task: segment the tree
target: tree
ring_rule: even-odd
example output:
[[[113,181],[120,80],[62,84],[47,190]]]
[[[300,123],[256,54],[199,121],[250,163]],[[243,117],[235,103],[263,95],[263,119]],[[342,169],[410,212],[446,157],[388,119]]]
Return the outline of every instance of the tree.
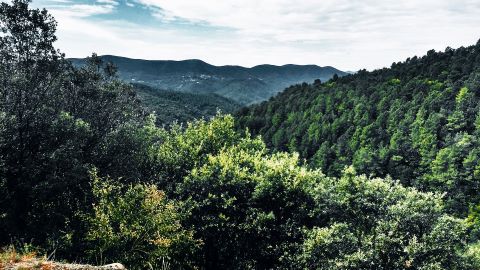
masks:
[[[473,142],[466,153],[452,149],[461,134],[473,136],[473,141],[478,140],[480,100],[479,90],[480,52],[477,45],[441,52],[429,51],[426,56],[409,58],[404,62],[395,63],[389,68],[368,72],[364,70],[319,84],[293,86],[266,102],[241,110],[236,114],[241,128],[247,127],[256,135],[261,135],[268,146],[278,151],[284,151],[292,145],[292,133],[296,140],[295,149],[312,167],[319,166],[329,176],[339,177],[344,166],[354,165],[359,172],[380,177],[391,176],[405,184],[425,191],[444,192],[446,187],[439,183],[431,185],[426,182],[445,181],[452,188],[445,199],[455,201],[455,216],[464,217],[470,204],[478,204],[476,165],[475,158],[480,148]],[[443,173],[431,178],[434,163],[439,164],[451,158],[449,176]],[[443,171],[437,165],[435,172]],[[294,121],[291,115],[297,116]],[[277,117],[283,115],[290,117]]]
[[[469,261],[464,258],[466,248],[467,228],[463,221],[444,214],[441,196],[429,193],[423,193],[411,188],[406,188],[390,179],[367,178],[366,176],[355,176],[355,171],[348,167],[340,179],[329,182],[331,186],[317,186],[313,192],[316,198],[318,215],[326,220],[327,224],[306,230],[306,236],[299,259],[305,269],[447,269],[472,269]]]
[[[106,135],[127,122],[142,122],[142,112],[132,88],[115,79],[110,71],[106,72],[102,69],[103,65],[93,56],[88,66],[78,69],[74,68],[54,47],[56,22],[46,10],[29,9],[29,1],[16,0],[11,3],[0,3],[0,113],[2,117],[2,127],[0,143],[0,159],[2,163],[1,177],[5,196],[0,201],[2,215],[0,227],[6,228],[8,233],[0,235],[0,243],[4,243],[12,239],[25,238],[42,245],[46,242],[57,243],[62,231],[71,226],[77,226],[75,211],[86,206],[84,202],[89,181],[88,170],[98,162],[96,154]]]
[[[58,86],[60,82],[63,56],[54,49],[53,43],[56,39],[55,35],[56,23],[46,10],[32,10],[28,8],[29,1],[15,0],[11,5],[4,3],[0,4],[0,62],[0,112],[5,115],[4,119],[6,128],[2,134],[3,142],[0,150],[4,164],[3,174],[6,182],[7,196],[2,202],[1,208],[6,209],[6,215],[16,230],[22,230],[28,225],[23,214],[27,211],[29,189],[32,183],[27,183],[25,179],[30,176],[39,146],[42,137],[38,135],[39,130],[45,130],[52,117],[46,115],[49,106],[55,102],[58,91],[48,91],[53,87]],[[1,235],[0,242],[7,240],[9,235]]]

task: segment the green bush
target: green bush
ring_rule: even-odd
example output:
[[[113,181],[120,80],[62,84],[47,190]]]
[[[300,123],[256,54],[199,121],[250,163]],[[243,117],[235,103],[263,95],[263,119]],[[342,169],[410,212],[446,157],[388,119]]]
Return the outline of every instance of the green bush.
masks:
[[[168,200],[163,192],[158,190],[154,185],[139,184],[124,186],[118,185],[107,179],[100,179],[94,172],[92,186],[94,197],[93,213],[84,217],[88,228],[85,239],[89,244],[89,248],[86,253],[93,259],[102,264],[109,262],[122,262],[130,269],[157,269],[167,264],[171,266],[192,268],[192,257],[199,246],[201,242],[194,240],[192,231],[185,230],[180,223],[182,215],[174,201]]]

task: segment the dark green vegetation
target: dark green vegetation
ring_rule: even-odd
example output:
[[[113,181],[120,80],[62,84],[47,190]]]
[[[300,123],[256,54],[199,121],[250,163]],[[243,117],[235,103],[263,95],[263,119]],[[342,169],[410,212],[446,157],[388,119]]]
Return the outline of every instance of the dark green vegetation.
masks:
[[[376,178],[359,175],[352,166],[343,167],[336,177],[324,175],[320,170],[303,165],[296,153],[270,153],[260,138],[253,138],[245,131],[236,131],[234,117],[218,115],[210,121],[201,120],[190,122],[187,126],[173,125],[168,129],[157,126],[155,116],[144,113],[132,87],[117,80],[112,67],[93,56],[83,68],[76,69],[53,48],[55,23],[46,11],[28,10],[28,1],[16,0],[11,4],[0,4],[0,174],[0,247],[12,244],[31,251],[32,246],[56,258],[94,263],[122,262],[130,269],[454,269],[480,269],[479,223],[480,207],[472,207],[468,219],[453,209],[451,200],[436,192],[423,192],[408,186],[412,183],[401,178],[405,185],[388,177]],[[456,104],[474,100],[474,87],[468,84],[469,90],[454,94]],[[330,88],[357,77],[352,76],[329,82]],[[475,144],[473,140],[459,140],[458,147]],[[447,187],[449,183],[438,184],[439,189]],[[276,126],[283,118],[274,118]],[[408,144],[398,141],[399,148]],[[364,72],[357,76],[371,76]],[[465,176],[475,177],[474,172]]]
[[[144,84],[156,88],[184,92],[188,92],[200,94],[217,94],[241,104],[249,104],[266,100],[290,85],[303,82],[312,82],[316,79],[328,80],[335,74],[342,76],[347,74],[332,67],[321,67],[313,65],[302,66],[296,65],[275,66],[271,65],[263,65],[247,68],[236,66],[214,66],[199,60],[171,61],[157,61],[134,59],[107,55],[100,58],[105,62],[113,62],[118,68],[119,76],[122,80]],[[85,59],[70,59],[76,66],[81,66],[85,63]]]
[[[233,101],[215,94],[200,94],[156,89],[142,84],[132,84],[139,98],[144,106],[151,112],[155,112],[158,125],[168,125],[176,121],[183,123],[204,117],[208,119],[216,115],[218,111],[225,113],[232,113],[240,108],[240,105]]]
[[[345,166],[352,164],[358,172],[379,177],[391,176],[407,186],[413,186],[423,191],[446,192],[446,201],[449,211],[459,216],[465,216],[469,208],[480,203],[480,41],[474,46],[454,50],[449,48],[442,52],[429,51],[426,56],[412,58],[400,63],[394,63],[391,68],[369,72],[365,71],[319,84],[293,86],[270,101],[241,111],[238,116],[240,126],[249,128],[254,135],[261,134],[268,146],[281,151],[298,151],[302,158],[306,158],[311,167],[319,168],[329,176],[339,176]]]

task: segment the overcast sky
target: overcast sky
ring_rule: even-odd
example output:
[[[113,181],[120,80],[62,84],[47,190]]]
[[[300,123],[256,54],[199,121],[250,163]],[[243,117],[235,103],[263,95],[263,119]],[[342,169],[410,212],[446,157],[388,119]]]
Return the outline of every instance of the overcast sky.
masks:
[[[376,68],[389,67],[393,61],[401,61],[411,56],[424,54],[430,49],[443,50],[448,46],[455,48],[475,44],[480,37],[480,0],[33,0],[32,6],[48,8],[59,23],[57,35],[59,39],[57,46],[70,57],[85,57],[92,53],[117,55],[135,58],[180,60],[187,59],[200,59],[215,65],[234,65],[253,66],[259,64],[316,64],[322,66],[330,65],[343,70],[354,71],[364,68],[371,70]]]

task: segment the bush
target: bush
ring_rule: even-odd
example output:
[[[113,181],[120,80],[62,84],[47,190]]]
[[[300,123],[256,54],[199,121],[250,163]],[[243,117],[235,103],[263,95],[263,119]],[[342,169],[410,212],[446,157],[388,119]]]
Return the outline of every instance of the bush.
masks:
[[[100,179],[94,171],[92,186],[94,197],[93,213],[84,217],[88,227],[85,239],[89,244],[88,254],[91,260],[95,260],[101,264],[117,261],[121,261],[130,269],[157,269],[162,266],[169,265],[179,267],[193,268],[191,259],[200,243],[193,239],[192,232],[184,229],[180,223],[182,217],[175,202],[167,199],[164,193],[152,185],[140,184],[124,186],[118,185],[107,179]]]

